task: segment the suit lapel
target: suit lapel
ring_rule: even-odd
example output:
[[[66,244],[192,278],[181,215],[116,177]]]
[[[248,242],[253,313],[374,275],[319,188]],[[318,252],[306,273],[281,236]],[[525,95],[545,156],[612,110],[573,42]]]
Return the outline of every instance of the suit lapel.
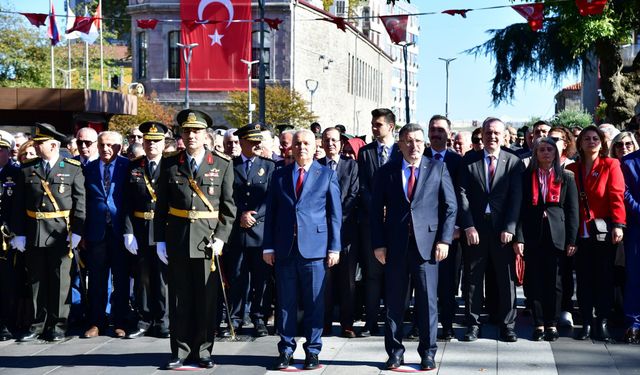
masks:
[[[298,200],[302,200],[306,196],[308,192],[314,184],[317,178],[321,172],[321,168],[316,162],[312,162],[306,177],[304,181],[301,195]]]
[[[178,159],[178,171],[182,173],[183,175],[187,177],[191,177],[191,173],[187,156],[186,151],[182,151]]]
[[[235,159],[234,160],[234,166],[235,172],[240,178],[245,183],[248,179],[248,177],[245,170],[245,164],[242,158],[243,157],[239,157]]]
[[[479,160],[473,163],[473,167],[475,170],[476,175],[478,176],[481,182],[482,188],[486,193],[487,191],[487,184],[485,172],[485,166],[484,153],[481,153],[482,156],[479,159]]]
[[[285,193],[291,197],[294,202],[296,201],[295,190],[294,192],[293,183],[293,168],[297,165],[295,162],[291,164],[290,165],[283,168],[285,170],[284,174],[283,181],[284,186],[282,188]]]
[[[421,196],[421,191],[423,190],[423,186],[426,182],[429,175],[432,169],[432,165],[431,161],[427,158],[423,156],[420,166],[420,171],[418,176],[418,180],[416,182],[417,186],[415,187],[415,191],[413,196],[414,198],[413,202],[418,201]]]
[[[496,164],[496,169],[494,177],[492,182],[491,183],[491,189],[492,191],[496,183],[502,176],[505,172],[507,162],[506,161],[505,152],[501,151],[498,156],[496,160],[497,166]]]

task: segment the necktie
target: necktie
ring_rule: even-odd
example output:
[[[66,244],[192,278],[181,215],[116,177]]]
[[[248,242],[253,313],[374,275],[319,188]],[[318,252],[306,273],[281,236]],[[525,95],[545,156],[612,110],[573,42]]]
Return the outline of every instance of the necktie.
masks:
[[[48,177],[48,175],[51,169],[50,164],[47,162],[46,161],[44,165],[45,177]]]
[[[332,160],[330,160],[329,163],[330,168],[335,171],[337,169],[337,165],[336,161]]]
[[[111,182],[111,178],[110,169],[111,165],[109,164],[105,164],[104,167],[104,173],[103,180],[104,188],[106,193],[109,194]]]
[[[410,174],[407,185],[407,196],[409,201],[411,202],[413,198],[414,190],[416,181],[415,172],[415,166],[409,166],[410,170]]]
[[[246,176],[249,176],[249,174],[251,167],[251,159],[247,159],[245,162],[245,172]]]
[[[304,168],[300,167],[298,171],[300,171],[299,172],[296,184],[296,197],[299,198],[302,192],[304,177],[305,172]]]
[[[197,167],[195,159],[192,158],[190,162],[190,166],[192,173],[193,176],[195,177],[197,173]]]
[[[149,164],[150,172],[151,176],[154,176],[156,171],[157,165],[155,161],[151,161]]]
[[[388,155],[387,147],[383,145],[381,148],[380,155],[380,164],[381,166],[387,163]]]
[[[436,160],[441,161],[442,159],[442,155],[440,153],[436,153],[434,157]]]
[[[493,154],[488,156],[489,162],[488,172],[489,178],[489,187],[491,187],[495,175],[496,163],[496,158]]]

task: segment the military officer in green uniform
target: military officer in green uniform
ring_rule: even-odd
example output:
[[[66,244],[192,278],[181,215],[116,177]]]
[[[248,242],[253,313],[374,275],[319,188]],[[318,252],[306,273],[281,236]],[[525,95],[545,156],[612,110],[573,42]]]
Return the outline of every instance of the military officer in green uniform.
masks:
[[[206,130],[213,123],[206,113],[195,110],[183,110],[176,116],[187,149],[167,156],[162,160],[157,191],[158,200],[156,205],[154,234],[157,245],[157,255],[164,263],[168,263],[168,280],[170,300],[170,327],[171,359],[166,365],[167,369],[179,368],[187,361],[193,361],[203,368],[210,368],[214,366],[211,356],[216,325],[216,305],[219,276],[214,261],[215,255],[219,255],[230,234],[235,219],[236,209],[233,199],[233,183],[234,177],[232,165],[225,155],[205,150]]]
[[[19,339],[23,342],[35,341],[40,336],[50,341],[61,341],[65,336],[69,311],[70,273],[72,249],[76,248],[81,239],[85,218],[85,196],[84,181],[80,161],[60,157],[60,144],[66,137],[49,124],[39,123],[36,127],[36,133],[33,139],[38,157],[23,164],[17,181],[14,195],[15,199],[12,222],[16,236],[13,241],[13,246],[20,251],[25,251],[27,272],[33,295],[34,314],[29,332]]]
[[[134,281],[135,308],[138,318],[136,326],[127,333],[127,338],[135,338],[148,334],[151,328],[157,337],[165,338],[169,337],[169,320],[167,304],[168,295],[166,277],[166,265],[159,260],[156,254],[156,245],[153,232],[153,222],[157,200],[158,178],[165,146],[165,135],[168,130],[167,126],[156,121],[148,121],[139,125],[138,129],[143,133],[143,147],[146,155],[133,160],[130,164],[125,192],[128,209],[125,219],[124,244],[127,250],[136,256],[133,269]]]

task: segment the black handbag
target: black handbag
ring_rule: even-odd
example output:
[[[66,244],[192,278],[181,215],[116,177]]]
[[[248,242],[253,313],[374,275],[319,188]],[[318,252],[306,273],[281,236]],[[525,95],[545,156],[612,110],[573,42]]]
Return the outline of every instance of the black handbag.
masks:
[[[590,211],[586,192],[584,191],[584,187],[582,171],[580,170],[578,174],[579,178],[579,182],[578,186],[579,190],[579,196],[586,210],[586,221],[590,223],[590,233],[595,236],[596,240],[600,242],[603,242],[608,240],[610,236],[610,219],[602,218],[591,218],[591,214]]]

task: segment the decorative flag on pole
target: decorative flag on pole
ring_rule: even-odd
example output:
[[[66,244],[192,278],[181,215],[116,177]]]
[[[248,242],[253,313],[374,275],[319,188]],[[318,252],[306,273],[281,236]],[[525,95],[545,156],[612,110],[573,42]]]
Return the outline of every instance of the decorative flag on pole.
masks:
[[[189,89],[196,91],[213,91],[246,90],[248,82],[246,66],[240,60],[251,60],[251,22],[231,22],[235,19],[240,20],[251,20],[251,0],[181,0],[181,19],[194,21],[202,26],[191,29],[182,21],[181,43],[187,45],[198,42],[198,46],[192,49],[192,58],[190,64]],[[185,89],[185,63],[181,67],[181,89]]]
[[[576,4],[578,8],[579,12],[581,16],[598,15],[602,13],[607,3],[607,0],[576,0]]]
[[[529,25],[531,29],[535,32],[541,29],[543,25],[544,17],[544,3],[537,3],[535,4],[528,4],[518,5],[512,6],[513,9],[527,20]]]
[[[65,0],[66,10],[66,30],[74,29],[73,28],[76,18],[76,17],[68,3]],[[71,32],[66,32],[65,36],[67,40],[71,40],[76,39],[80,37],[80,32],[78,31],[73,31]]]
[[[472,9],[452,9],[450,10],[445,10],[440,13],[447,14],[448,14],[452,16],[459,15],[464,18],[468,17],[466,15],[467,12],[472,11]]]
[[[278,18],[273,19],[269,18],[264,18],[264,22],[267,23],[267,24],[271,30],[279,30],[279,25],[284,21]],[[258,22],[261,20],[257,20]]]
[[[385,27],[389,35],[392,42],[396,44],[401,42],[406,41],[408,20],[408,15],[393,15],[389,16],[379,16]]]
[[[47,14],[35,13],[19,13],[21,14],[27,18],[30,23],[34,26],[38,27],[46,25],[45,24],[45,22],[48,16]]]
[[[337,26],[337,28],[343,31],[344,32],[346,32],[346,22],[344,18],[343,17],[339,17],[327,16],[330,18],[323,18],[324,21],[327,21],[333,23]]]
[[[74,22],[71,28],[66,30],[67,34],[71,33],[75,31],[79,32],[83,34],[88,34],[92,30],[94,18],[89,16],[76,16]],[[80,36],[82,37],[84,41],[84,37]]]
[[[60,37],[56,22],[55,15],[55,11],[53,3],[51,3],[51,7],[49,17],[48,36],[51,40],[51,45],[54,46],[60,41]]]
[[[156,25],[157,25],[158,21],[157,19],[153,19],[143,20],[141,19],[136,21],[137,23],[138,28],[143,29],[155,29]]]

